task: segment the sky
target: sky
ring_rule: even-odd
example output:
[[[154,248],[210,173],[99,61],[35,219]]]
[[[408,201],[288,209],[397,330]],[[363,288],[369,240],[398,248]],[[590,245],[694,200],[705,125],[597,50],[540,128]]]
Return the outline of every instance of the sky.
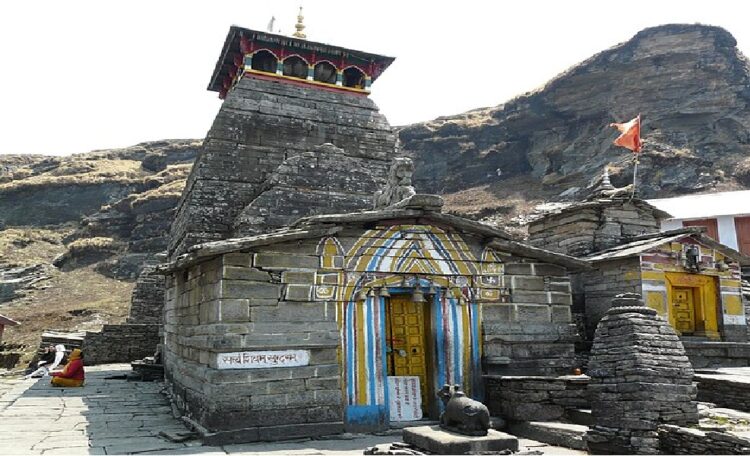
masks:
[[[177,0],[39,0],[1,2],[0,14],[0,153],[64,155],[98,149],[125,147],[144,141],[172,138],[204,138],[222,102],[206,88],[230,25],[265,30],[272,16],[276,17],[275,31],[292,34],[299,5],[303,6],[307,33],[310,40],[396,57],[395,63],[373,84],[371,96],[394,127],[501,103],[540,86],[564,70],[598,52],[625,41],[643,28],[669,23],[700,23],[722,26],[734,35],[743,54],[750,55],[750,2],[717,0],[631,0],[619,2],[573,0],[473,1],[380,0],[373,2],[348,2],[324,0],[205,1]]]

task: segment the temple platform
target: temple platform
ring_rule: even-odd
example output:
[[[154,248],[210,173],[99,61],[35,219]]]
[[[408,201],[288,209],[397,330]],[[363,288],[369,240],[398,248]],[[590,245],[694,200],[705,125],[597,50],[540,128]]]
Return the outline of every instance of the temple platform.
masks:
[[[423,426],[404,429],[403,434],[404,442],[435,454],[480,454],[505,450],[518,451],[519,447],[519,442],[517,437],[489,428],[487,436],[468,436],[444,430],[435,424],[434,426]]]

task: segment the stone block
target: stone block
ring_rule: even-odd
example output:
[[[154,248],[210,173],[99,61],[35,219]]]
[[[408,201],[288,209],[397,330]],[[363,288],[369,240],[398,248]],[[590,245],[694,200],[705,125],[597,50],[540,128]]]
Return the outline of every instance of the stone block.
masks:
[[[253,307],[251,310],[251,320],[256,322],[271,321],[304,322],[325,321],[335,321],[335,304],[323,302],[289,302],[281,301],[278,305],[261,307]]]
[[[494,304],[496,305],[488,304],[483,306],[482,311],[482,316],[483,320],[488,321],[500,321],[507,322],[511,321],[511,316],[513,315],[514,307],[512,304],[503,305]]]
[[[281,287],[280,285],[263,282],[259,282],[240,280],[223,280],[221,283],[221,298],[237,298],[246,299],[250,298],[257,299],[279,299]]]
[[[316,284],[316,272],[312,271],[283,271],[281,277],[282,283],[293,284]]]
[[[234,252],[236,253],[227,253],[222,256],[222,261],[225,266],[233,266],[250,267],[252,264],[252,254],[248,253]]]
[[[545,291],[545,281],[543,277],[539,276],[511,276],[511,287],[513,291],[517,290],[540,291]]]
[[[534,275],[532,263],[505,263],[504,270],[506,275]]]
[[[319,364],[325,364],[336,363],[338,359],[337,356],[337,349],[329,348],[331,349],[315,349],[311,350],[310,357],[310,365]]]
[[[199,305],[199,320],[201,324],[215,323],[221,321],[221,308],[220,301],[214,300],[215,301],[204,302]]]
[[[240,322],[249,320],[250,316],[249,302],[245,299],[223,299],[220,304],[221,314],[221,322]]]
[[[512,302],[517,303],[540,304],[548,304],[550,299],[549,292],[541,291],[518,291],[514,289],[511,292]]]
[[[312,291],[313,285],[308,285],[290,284],[286,285],[286,289],[284,294],[287,301],[296,301],[309,302],[312,298]]]
[[[549,306],[543,305],[530,305],[520,304],[515,306],[515,310],[514,321],[523,322],[534,322],[541,323],[550,322],[550,310]]]
[[[572,319],[570,306],[556,306],[551,306],[551,322],[570,322]]]
[[[489,428],[487,436],[468,436],[444,430],[438,426],[420,426],[403,429],[403,436],[404,442],[435,454],[445,454],[449,455],[462,454],[480,454],[507,450],[518,451],[518,438]]]
[[[310,256],[294,255],[274,253],[255,253],[253,260],[253,266],[257,268],[270,269],[297,269],[301,268],[306,269],[318,269],[320,260],[318,256]]]
[[[244,280],[266,282],[270,281],[270,274],[267,272],[261,271],[257,269],[248,267],[224,266],[222,272],[222,278],[229,280]]]

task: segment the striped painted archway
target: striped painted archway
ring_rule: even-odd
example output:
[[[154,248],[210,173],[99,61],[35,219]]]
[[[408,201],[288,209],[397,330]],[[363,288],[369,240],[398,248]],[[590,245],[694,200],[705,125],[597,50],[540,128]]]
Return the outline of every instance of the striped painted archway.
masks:
[[[462,385],[467,394],[481,399],[480,333],[480,307],[473,299],[471,288],[474,278],[478,274],[475,256],[460,236],[430,225],[397,225],[391,227],[367,230],[353,245],[344,256],[344,272],[341,276],[337,294],[342,345],[341,350],[342,376],[346,405],[346,419],[349,424],[377,425],[386,423],[388,418],[388,392],[387,388],[385,298],[377,296],[369,296],[364,300],[356,300],[360,291],[386,287],[391,294],[411,293],[417,285],[425,290],[432,285],[438,290],[431,298],[429,315],[435,352],[432,366],[435,392],[445,383]]]

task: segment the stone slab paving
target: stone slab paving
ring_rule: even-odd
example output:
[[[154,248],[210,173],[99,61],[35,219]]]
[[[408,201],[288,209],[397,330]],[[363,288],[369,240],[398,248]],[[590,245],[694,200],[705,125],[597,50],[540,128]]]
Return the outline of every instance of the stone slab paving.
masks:
[[[82,388],[54,388],[49,385],[49,378],[24,380],[16,378],[0,378],[0,455],[97,455],[126,454],[221,455],[338,455],[361,454],[365,448],[401,440],[399,431],[378,435],[355,434],[331,437],[327,439],[228,445],[221,447],[202,446],[198,440],[176,443],[159,437],[159,432],[183,432],[187,430],[172,414],[167,398],[161,392],[164,386],[162,382],[131,382],[121,379],[106,379],[113,376],[123,375],[130,371],[130,366],[125,363],[86,367],[86,385]],[[520,439],[520,450],[534,450],[549,454],[578,455],[586,453],[547,445],[529,440]]]

